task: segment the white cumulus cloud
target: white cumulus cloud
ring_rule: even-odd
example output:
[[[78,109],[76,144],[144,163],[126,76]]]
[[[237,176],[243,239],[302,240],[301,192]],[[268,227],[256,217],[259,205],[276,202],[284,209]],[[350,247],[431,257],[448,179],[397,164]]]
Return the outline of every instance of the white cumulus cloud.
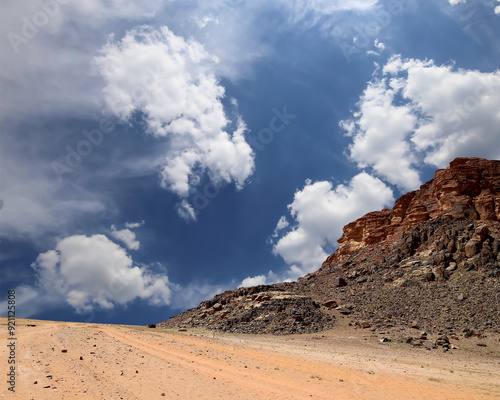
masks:
[[[32,287],[24,286],[17,289],[23,294],[23,313],[28,316],[40,311],[49,304],[55,305],[62,301],[68,303],[79,313],[90,312],[96,307],[103,309],[111,309],[118,305],[124,305],[136,299],[143,299],[154,305],[170,305],[171,293],[171,286],[167,276],[154,274],[145,267],[135,266],[132,259],[123,248],[113,242],[107,237],[101,234],[90,236],[78,235],[67,237],[59,241],[54,249],[40,254],[32,265],[37,274],[37,285]],[[38,301],[26,303],[28,299],[36,299]]]
[[[339,185],[334,188],[331,182],[326,181],[312,182],[308,181],[303,189],[296,192],[292,203],[288,205],[290,212],[296,223],[274,246],[273,250],[275,254],[279,255],[291,266],[285,277],[289,279],[295,279],[319,268],[329,254],[324,248],[331,248],[341,236],[343,226],[368,212],[391,205],[394,200],[392,191],[381,180],[363,172],[353,177],[348,185]]]
[[[129,31],[121,41],[108,43],[102,50],[101,56],[95,58],[95,64],[107,83],[103,91],[107,112],[128,122],[137,112],[142,115],[149,133],[159,138],[169,138],[169,147],[161,167],[162,185],[184,198],[199,181],[202,174],[207,173],[214,184],[233,183],[240,189],[254,171],[254,153],[245,138],[246,126],[243,120],[229,121],[221,101],[225,91],[214,74],[217,59],[209,55],[200,43],[177,36],[166,27],[157,30],[146,27]],[[231,121],[236,126],[230,129]]]
[[[414,190],[420,185],[419,165],[422,161],[435,167],[443,168],[453,159],[460,156],[472,156],[495,159],[500,158],[500,137],[498,130],[500,119],[498,108],[500,101],[500,71],[490,72],[456,69],[451,66],[438,66],[431,60],[404,59],[394,55],[382,69],[382,75],[370,82],[360,98],[358,109],[349,120],[342,121],[341,125],[353,139],[348,149],[349,156],[362,168],[371,167],[378,176],[405,190]]]
[[[116,230],[115,226],[113,224],[111,227],[111,235],[116,239],[122,242],[126,245],[129,250],[138,250],[140,246],[140,241],[136,240],[136,236],[134,232],[133,232],[129,229]]]
[[[268,278],[264,275],[259,275],[252,277],[248,277],[243,280],[239,286],[240,287],[250,287],[255,286],[262,285],[266,284]]]

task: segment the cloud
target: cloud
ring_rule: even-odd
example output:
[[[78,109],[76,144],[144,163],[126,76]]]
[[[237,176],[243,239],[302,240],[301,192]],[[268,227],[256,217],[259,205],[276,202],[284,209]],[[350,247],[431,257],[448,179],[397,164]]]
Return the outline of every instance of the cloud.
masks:
[[[17,152],[18,146],[14,144],[12,138],[6,136],[2,138],[3,144],[0,148],[0,156],[2,160],[2,166],[0,188],[3,206],[0,210],[0,229],[2,233],[16,237],[26,235],[37,241],[46,241],[51,240],[46,233],[55,231],[60,234],[73,224],[75,220],[87,218],[91,215],[98,215],[106,210],[106,201],[100,193],[94,193],[82,186],[66,184],[60,186],[53,175],[49,162],[30,156],[43,147],[43,135],[37,139],[28,141],[23,145],[23,152]],[[5,128],[4,132],[10,134],[9,128]]]
[[[465,4],[467,0],[449,0],[450,5],[454,6],[460,4]],[[494,13],[498,15],[500,15],[500,6],[496,6],[494,9]],[[500,0],[496,0],[499,1],[500,3]]]
[[[291,10],[296,20],[303,20],[308,19],[317,24],[320,16],[329,16],[344,11],[367,11],[373,9],[378,4],[378,0],[358,0],[354,1],[344,0],[333,1],[327,0],[298,0],[293,2],[282,0],[282,3],[285,3],[287,8]]]
[[[35,302],[24,305],[24,315],[31,315],[42,311],[45,306],[50,305],[55,306],[61,302],[65,302],[73,307],[78,313],[88,313],[95,309],[111,309],[118,305],[124,305],[136,299],[148,300],[149,304],[160,306],[170,304],[171,296],[171,286],[167,276],[154,274],[145,267],[134,266],[133,260],[123,248],[113,242],[103,235],[86,236],[82,235],[74,235],[60,240],[54,249],[40,254],[32,265],[37,274],[37,285],[32,287],[24,286],[18,288],[20,298],[26,296],[24,300],[38,298]]]
[[[143,226],[145,223],[144,219],[143,221],[135,223],[125,223],[125,227],[129,229],[134,229]]]
[[[177,209],[178,215],[182,218],[187,222],[196,221],[197,217],[195,209],[189,203],[189,202],[184,199],[177,205]]]
[[[393,56],[382,69],[382,76],[370,82],[360,98],[357,109],[350,120],[341,121],[341,125],[353,139],[347,154],[361,168],[372,167],[377,175],[405,190],[413,190],[420,185],[419,166],[421,162],[440,168],[445,167],[453,158],[461,156],[472,156],[495,159],[500,158],[500,141],[497,128],[500,122],[497,105],[500,101],[500,71],[488,72],[458,69],[448,66],[437,66],[432,60],[404,59],[399,56]]]
[[[280,231],[287,228],[289,226],[289,222],[287,221],[286,216],[282,216],[278,222],[275,229],[273,234],[272,237],[278,237]]]
[[[385,44],[381,42],[377,39],[375,39],[374,46],[378,49],[382,51],[385,50]]]
[[[263,285],[267,283],[267,277],[264,275],[259,275],[252,277],[248,277],[243,280],[239,286],[240,287],[249,287],[254,286]]]
[[[165,155],[161,170],[162,185],[182,197],[187,197],[191,190],[198,183],[205,172],[215,184],[230,183],[234,182],[238,188],[242,188],[254,169],[254,153],[245,139],[246,126],[242,119],[235,121],[236,127],[232,132],[228,132],[231,121],[227,119],[222,102],[224,90],[213,73],[217,60],[206,52],[201,44],[175,35],[166,27],[156,30],[147,27],[129,31],[119,43],[110,42],[102,50],[102,55],[95,58],[95,64],[107,83],[103,91],[107,113],[127,121],[140,112],[147,126],[147,132],[158,138],[169,138],[169,149]]]
[[[236,282],[233,281],[229,283],[213,284],[204,282],[202,283],[194,281],[186,285],[174,285],[172,288],[172,301],[170,305],[170,309],[180,310],[184,311],[190,308],[197,307],[201,302],[212,298],[217,294],[222,293],[227,290],[233,290],[236,286]]]
[[[288,281],[292,280],[285,276],[281,277],[273,272],[274,271],[269,271],[265,276],[264,274],[245,278],[237,287],[249,287],[261,285],[268,285],[273,284],[279,282]]]
[[[308,180],[303,189],[296,192],[292,203],[288,205],[291,215],[295,220],[296,224],[274,245],[273,252],[281,257],[291,266],[286,275],[287,279],[295,279],[303,275],[318,269],[329,254],[325,249],[332,247],[341,236],[344,225],[374,209],[380,209],[391,204],[394,200],[392,191],[380,179],[372,177],[364,171],[355,176],[348,185],[339,185],[334,188],[331,182],[325,181],[312,182]]]
[[[115,225],[111,225],[111,235],[116,239],[124,243],[129,250],[138,250],[140,246],[140,242],[136,240],[136,236],[134,232],[133,233],[130,229],[116,230]]]
[[[412,189],[420,185],[420,180],[417,172],[412,169],[413,159],[410,152],[410,147],[406,139],[413,130],[416,123],[416,118],[411,112],[411,107],[394,106],[393,102],[396,92],[388,87],[385,81],[371,82],[361,97],[359,104],[359,111],[354,114],[354,121],[349,121],[352,125],[342,121],[341,126],[347,129],[353,137],[353,142],[349,147],[349,157],[358,163],[358,167],[363,168],[371,165],[379,176],[405,189]]]

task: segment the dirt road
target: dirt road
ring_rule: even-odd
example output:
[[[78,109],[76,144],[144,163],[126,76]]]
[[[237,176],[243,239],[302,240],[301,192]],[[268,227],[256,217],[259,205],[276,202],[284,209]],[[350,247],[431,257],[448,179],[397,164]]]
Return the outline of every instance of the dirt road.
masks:
[[[451,400],[500,399],[500,360],[496,351],[480,349],[473,345],[448,353],[407,348],[402,345],[382,344],[349,329],[339,329],[320,334],[282,337],[245,335],[214,335],[197,332],[175,332],[133,327],[41,321],[17,320],[16,366],[16,393],[9,392],[6,378],[0,388],[0,397],[29,400],[68,399],[146,400],[155,399],[246,399],[250,400],[307,399],[382,399],[415,400],[447,399]],[[8,372],[9,347],[1,346],[2,371]],[[0,328],[6,333],[6,322],[2,319]]]

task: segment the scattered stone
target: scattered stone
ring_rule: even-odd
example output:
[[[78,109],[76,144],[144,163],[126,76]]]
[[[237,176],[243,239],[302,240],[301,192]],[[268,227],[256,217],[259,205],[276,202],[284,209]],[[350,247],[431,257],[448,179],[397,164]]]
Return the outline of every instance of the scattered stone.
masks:
[[[371,324],[367,321],[361,321],[360,323],[360,327],[364,329],[367,329],[371,327]]]
[[[353,311],[346,307],[339,307],[337,308],[340,313],[344,315],[350,315],[352,312]]]
[[[324,305],[325,307],[330,308],[334,308],[338,307],[338,305],[337,301],[333,300],[330,300],[324,303]]]
[[[450,343],[448,337],[444,335],[440,335],[436,340],[435,344],[438,346],[442,346],[446,345]]]
[[[479,342],[475,345],[482,347],[487,347],[487,345],[485,343]]]
[[[347,286],[347,281],[342,277],[337,277],[334,282],[334,286],[338,287],[342,287]]]
[[[63,353],[67,353],[68,350],[66,349],[62,349],[61,352]]]
[[[435,349],[436,348],[436,344],[432,341],[431,340],[427,340],[423,343],[423,347],[429,350]]]

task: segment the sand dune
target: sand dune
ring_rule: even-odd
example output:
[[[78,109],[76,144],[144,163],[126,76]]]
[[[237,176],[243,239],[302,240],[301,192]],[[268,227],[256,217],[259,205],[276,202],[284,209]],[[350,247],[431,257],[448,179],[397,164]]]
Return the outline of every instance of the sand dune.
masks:
[[[410,348],[394,342],[381,344],[364,331],[343,327],[319,334],[281,337],[269,336],[216,334],[196,331],[179,332],[126,326],[27,320],[18,319],[16,329],[15,368],[15,394],[8,390],[8,360],[10,348],[1,346],[1,356],[5,380],[0,389],[0,397],[16,399],[105,399],[110,400],[127,399],[252,399],[337,399],[427,399],[471,400],[500,398],[499,338],[487,337],[488,348],[478,347],[473,339],[460,342],[460,349],[447,353]],[[0,320],[7,338],[6,318]]]

